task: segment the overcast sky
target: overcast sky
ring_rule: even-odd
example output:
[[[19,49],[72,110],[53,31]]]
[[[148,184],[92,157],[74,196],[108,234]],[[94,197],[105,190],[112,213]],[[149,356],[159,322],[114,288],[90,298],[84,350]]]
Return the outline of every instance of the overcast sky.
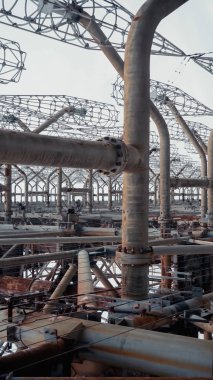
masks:
[[[27,51],[26,70],[23,74],[19,83],[15,84],[2,85],[1,94],[64,94],[115,104],[111,97],[112,85],[116,78],[116,73],[102,53],[97,51],[89,51],[27,32],[0,24],[0,36],[19,42],[23,51]],[[213,52],[212,40],[213,30],[213,0],[190,0],[171,15],[164,19],[159,26],[158,31],[160,33],[187,53]],[[187,63],[181,58],[167,58],[156,56],[151,59],[151,78],[179,87],[213,109],[212,89],[213,85],[213,76],[192,62]],[[144,1],[138,0],[120,0],[121,4],[135,13]],[[211,118],[195,120],[205,122],[211,127]]]

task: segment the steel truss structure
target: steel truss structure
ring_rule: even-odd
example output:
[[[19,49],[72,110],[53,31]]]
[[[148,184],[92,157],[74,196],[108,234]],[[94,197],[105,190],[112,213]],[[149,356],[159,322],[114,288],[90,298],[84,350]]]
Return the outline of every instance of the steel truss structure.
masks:
[[[7,84],[11,82],[19,82],[22,73],[25,68],[25,65],[26,53],[21,50],[19,43],[3,38],[0,37],[0,83],[3,84]]]
[[[89,49],[99,49],[98,43],[89,32],[81,23],[82,18],[86,19],[89,23],[95,21],[102,30],[106,37],[102,44],[107,45],[111,45],[119,51],[124,51],[126,40],[131,23],[134,18],[133,14],[125,8],[117,0],[70,0],[66,1],[62,0],[24,0],[20,2],[13,0],[9,2],[5,0],[1,0],[0,22],[41,35],[84,48]],[[157,32],[155,32],[152,48],[152,54],[159,55],[181,57],[188,57],[203,68],[212,74],[213,72],[212,67],[213,59],[211,55],[209,56],[204,53],[198,54],[187,54],[167,39]]]
[[[121,132],[119,128],[116,129],[115,126],[118,120],[118,114],[113,105],[64,95],[0,95],[0,112],[1,124],[3,128],[20,131],[30,131],[32,132],[38,128],[51,117],[63,108],[67,107],[67,111],[45,129],[44,133],[58,136],[79,138],[80,139],[93,139],[100,138],[107,135],[118,136]]]
[[[168,98],[174,103],[177,109],[181,114],[183,116],[213,116],[213,110],[200,102],[182,90],[174,86],[169,85],[155,80],[150,80],[150,97],[162,114],[162,115],[167,117],[172,115],[165,103]],[[123,106],[124,96],[124,87],[123,80],[118,76],[113,85],[113,89],[112,96],[116,101],[118,105]]]

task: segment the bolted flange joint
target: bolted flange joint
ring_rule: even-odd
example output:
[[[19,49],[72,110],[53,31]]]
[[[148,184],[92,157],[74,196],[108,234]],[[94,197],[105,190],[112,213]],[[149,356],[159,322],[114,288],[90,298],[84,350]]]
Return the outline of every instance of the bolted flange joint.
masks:
[[[127,163],[128,155],[127,149],[125,144],[122,140],[114,138],[109,137],[105,137],[96,141],[101,141],[105,143],[107,145],[109,144],[114,146],[116,151],[116,161],[114,167],[111,168],[110,171],[98,170],[98,172],[103,174],[106,175],[116,175],[122,173],[125,168]]]
[[[144,247],[136,251],[132,249],[128,251],[124,248],[123,250],[121,246],[119,246],[116,252],[116,261],[120,263],[118,264],[125,265],[130,265],[132,266],[139,265],[141,266],[146,265],[151,262],[152,252],[153,254],[153,248],[150,246]]]

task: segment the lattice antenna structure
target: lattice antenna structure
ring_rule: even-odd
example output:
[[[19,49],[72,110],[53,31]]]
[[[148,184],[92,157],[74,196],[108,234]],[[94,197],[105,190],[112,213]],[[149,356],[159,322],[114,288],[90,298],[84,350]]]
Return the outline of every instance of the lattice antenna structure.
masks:
[[[11,82],[19,82],[22,72],[25,68],[24,64],[25,66],[26,53],[21,50],[19,43],[6,39],[0,37],[0,83],[3,84],[7,84]]]
[[[0,22],[9,25],[54,39],[73,45],[91,49],[99,49],[99,45],[91,35],[88,30],[91,23],[95,21],[102,30],[106,37],[105,41],[100,42],[105,45],[112,44],[119,52],[124,50],[129,29],[134,15],[115,0],[24,0],[20,1],[14,0],[0,0]],[[157,55],[187,57],[212,74],[212,57],[202,57],[204,54],[198,54],[187,55],[182,50],[155,31],[152,48],[152,54]],[[85,28],[85,23],[81,21],[83,18],[87,20],[88,27]]]
[[[171,115],[171,112],[165,104],[168,97],[173,103],[174,103],[177,109],[181,114],[183,116],[199,116],[203,115],[213,116],[213,110],[203,104],[191,96],[180,89],[176,87],[157,81],[151,80],[150,83],[150,95],[151,99],[155,102],[156,106],[160,109],[161,113],[165,116]]]
[[[1,128],[5,128],[13,130],[22,130],[32,132],[38,128],[50,118],[62,109],[67,108],[68,112],[65,113],[59,118],[47,127],[42,133],[59,136],[66,137],[84,139],[94,139],[106,136],[116,137],[121,132],[120,128],[115,128],[118,118],[118,113],[112,105],[104,103],[63,95],[0,95],[0,116]]]
[[[128,30],[132,20],[133,15],[116,1],[104,0],[25,0],[19,1],[15,0],[0,0],[0,22],[9,25],[64,42],[70,44],[85,48],[98,49],[98,45],[86,28],[81,25],[81,20],[83,17],[92,22],[95,20],[106,36],[105,46],[110,41],[116,49],[123,51]]]
[[[197,133],[206,145],[208,142],[209,135],[212,129],[208,126],[207,126],[202,123],[191,121],[187,121],[188,126],[195,135],[195,137]],[[186,137],[180,125],[174,120],[168,120],[167,124],[169,129],[170,137],[170,138],[174,140],[185,141]]]
[[[106,40],[103,44],[107,45],[108,41],[119,51],[123,51],[125,47],[128,31],[134,15],[115,0],[24,0],[20,1],[14,0],[0,0],[0,22],[55,39],[85,48],[98,49],[97,41],[93,39],[87,29],[82,26],[81,21],[83,17],[91,21],[95,20],[106,36]],[[184,52],[158,33],[155,33],[152,49],[153,54],[172,56],[185,56]]]
[[[191,59],[197,64],[210,73],[213,74],[213,52],[209,52],[211,53],[203,53],[191,55],[190,58]]]
[[[178,111],[184,116],[213,116],[213,110],[200,102],[191,96],[180,89],[176,87],[154,80],[150,80],[150,98],[156,105],[160,111],[164,116],[171,116],[172,114],[171,112],[165,104],[168,97],[173,103],[174,103]],[[123,105],[124,93],[124,84],[122,79],[119,76],[113,85],[113,91],[112,96],[116,101],[118,105]]]

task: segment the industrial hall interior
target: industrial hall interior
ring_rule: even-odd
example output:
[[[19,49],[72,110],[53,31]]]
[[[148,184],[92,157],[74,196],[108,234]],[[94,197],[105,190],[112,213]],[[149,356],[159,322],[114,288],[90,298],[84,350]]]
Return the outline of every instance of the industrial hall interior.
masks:
[[[213,4],[211,0],[0,0],[0,300],[0,380],[75,380],[93,380],[104,377],[108,380],[159,379],[194,379],[213,378],[213,137],[212,120],[213,54],[212,37]]]

